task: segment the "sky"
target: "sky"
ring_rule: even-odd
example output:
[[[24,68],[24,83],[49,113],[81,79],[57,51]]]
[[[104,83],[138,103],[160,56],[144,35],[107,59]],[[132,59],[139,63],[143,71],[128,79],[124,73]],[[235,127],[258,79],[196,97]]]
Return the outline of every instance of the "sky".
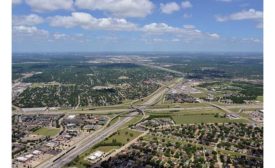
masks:
[[[12,14],[12,34],[13,52],[136,52],[150,51],[181,52],[262,52],[263,48],[263,0],[13,0],[12,5],[13,9]]]

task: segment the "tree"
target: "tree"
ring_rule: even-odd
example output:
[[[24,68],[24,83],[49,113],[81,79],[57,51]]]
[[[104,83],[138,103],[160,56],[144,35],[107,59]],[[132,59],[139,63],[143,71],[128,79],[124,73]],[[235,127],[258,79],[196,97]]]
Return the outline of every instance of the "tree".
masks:
[[[112,139],[112,143],[114,144],[118,141],[116,139]]]
[[[176,142],[175,144],[177,149],[178,148],[182,145],[181,144],[180,142]]]

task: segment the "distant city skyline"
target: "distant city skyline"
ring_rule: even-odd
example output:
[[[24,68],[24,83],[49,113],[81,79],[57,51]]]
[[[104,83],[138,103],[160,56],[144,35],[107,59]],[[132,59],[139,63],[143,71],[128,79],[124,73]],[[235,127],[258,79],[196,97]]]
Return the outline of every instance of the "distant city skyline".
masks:
[[[125,52],[153,52],[155,51],[172,52],[262,52],[263,48],[263,0],[205,0],[207,1],[195,0],[186,1],[180,0],[69,0],[13,0],[13,52]]]

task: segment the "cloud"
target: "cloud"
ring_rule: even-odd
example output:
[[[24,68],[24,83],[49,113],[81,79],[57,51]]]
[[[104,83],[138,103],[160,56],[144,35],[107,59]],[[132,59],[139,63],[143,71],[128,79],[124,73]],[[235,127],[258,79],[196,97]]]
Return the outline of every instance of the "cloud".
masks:
[[[13,26],[13,34],[17,35],[32,36],[48,36],[49,34],[50,33],[46,30],[37,28],[38,27],[32,26]]]
[[[183,39],[175,38],[161,38],[155,37],[157,38],[142,38],[141,40],[145,42],[147,44],[151,44],[162,43],[166,43],[171,44],[171,42],[175,43],[183,41],[181,40]]]
[[[152,11],[154,7],[153,3],[149,0],[75,0],[75,4],[78,8],[85,9],[96,10],[100,10],[105,11],[112,14],[113,16],[118,17],[144,17],[150,14],[151,14]]]
[[[144,25],[142,29],[141,30],[147,33],[159,34],[166,33],[173,33],[182,31],[180,29],[175,27],[169,26],[165,23],[152,23],[150,24]]]
[[[18,26],[18,25],[31,26],[40,24],[44,22],[44,19],[41,17],[35,14],[31,14],[29,15],[15,16],[14,15],[12,19],[13,25]]]
[[[182,5],[182,8],[187,9],[188,8],[192,8],[192,5],[190,1],[183,1],[181,5]]]
[[[48,19],[51,26],[58,27],[64,27],[69,28],[79,26],[84,29],[91,29],[108,30],[125,31],[134,30],[136,29],[136,25],[124,19],[116,18],[96,18],[91,15],[87,13],[81,12],[74,12],[69,16],[59,16],[49,17]]]
[[[154,36],[164,36],[173,37],[179,39],[185,40],[185,41],[197,39],[219,39],[220,37],[221,36],[216,33],[207,33],[197,29],[194,25],[184,25],[181,29],[180,27],[176,27],[170,26],[165,23],[153,23],[145,25],[139,29],[149,35]]]
[[[208,35],[213,38],[215,39],[219,39],[220,37],[221,36],[216,33],[211,33],[213,34],[209,33]]]
[[[216,16],[216,20],[220,22],[230,21],[230,20],[234,21],[243,20],[261,20],[263,17],[263,12],[261,11],[257,11],[254,9],[248,9],[250,10],[245,10],[235,13],[231,14],[227,16]]]
[[[21,4],[22,2],[22,0],[12,0],[12,4],[15,5]]]
[[[12,32],[13,34],[13,38],[14,42],[18,41],[21,42],[26,40],[29,41],[36,41],[36,40],[48,42],[65,41],[72,41],[82,43],[89,41],[83,34],[73,34],[57,33],[53,33],[49,32],[46,30],[37,28],[36,26],[13,26]]]
[[[26,4],[27,4],[31,7],[33,11],[39,12],[48,11],[60,10],[61,9],[66,10],[70,10],[74,7],[73,6],[74,1],[72,0],[25,0]]]
[[[257,38],[250,37],[248,38],[244,38],[240,39],[244,42],[247,42],[252,43],[250,42],[255,43],[262,43],[262,40],[261,40]]]
[[[50,37],[50,39],[48,40],[53,41],[60,41],[64,40],[83,42],[89,41],[88,38],[87,40],[83,34],[73,34],[57,33],[53,33]]]
[[[56,16],[47,18],[48,22],[49,22],[50,26],[57,27],[61,27],[70,28],[79,26],[84,29],[91,30],[100,30],[123,31],[128,31],[141,32],[146,33],[143,35],[155,36],[170,35],[175,38],[187,38],[191,39],[198,38],[209,38],[211,39],[220,37],[216,34],[210,34],[204,33],[199,30],[193,25],[185,25],[182,27],[178,27],[170,26],[165,23],[152,23],[141,26],[135,24],[127,21],[126,19],[116,18],[96,18],[88,13],[80,12],[74,12],[69,16]],[[61,35],[56,35],[55,39],[60,38],[64,38],[64,35],[60,34]]]
[[[61,33],[55,33],[52,35],[55,40],[66,39],[69,37],[67,34]]]
[[[169,3],[164,4],[162,3],[160,4],[160,8],[162,12],[162,13],[169,14],[170,14],[179,10],[180,10],[180,6],[175,2],[171,2]]]

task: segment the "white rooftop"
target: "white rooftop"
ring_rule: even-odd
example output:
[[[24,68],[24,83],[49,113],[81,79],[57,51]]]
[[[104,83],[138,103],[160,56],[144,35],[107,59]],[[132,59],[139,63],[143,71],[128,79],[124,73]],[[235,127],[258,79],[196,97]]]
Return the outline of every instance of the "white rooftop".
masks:
[[[90,160],[94,160],[99,158],[105,153],[101,151],[97,151],[93,153],[87,158]]]
[[[102,151],[96,151],[94,154],[95,156],[100,157],[104,154],[103,153]]]
[[[34,150],[32,153],[36,155],[42,154],[41,153],[41,151],[37,150]]]
[[[28,159],[33,157],[33,154],[29,154],[25,156],[27,159],[28,157]]]
[[[57,144],[54,142],[48,142],[46,145],[46,146],[53,147]]]
[[[22,157],[17,157],[16,160],[23,162],[27,161],[29,159],[25,157],[20,156]]]
[[[89,160],[93,160],[97,159],[97,157],[93,155],[88,157]]]
[[[69,114],[68,119],[74,119],[76,115],[70,115]]]

